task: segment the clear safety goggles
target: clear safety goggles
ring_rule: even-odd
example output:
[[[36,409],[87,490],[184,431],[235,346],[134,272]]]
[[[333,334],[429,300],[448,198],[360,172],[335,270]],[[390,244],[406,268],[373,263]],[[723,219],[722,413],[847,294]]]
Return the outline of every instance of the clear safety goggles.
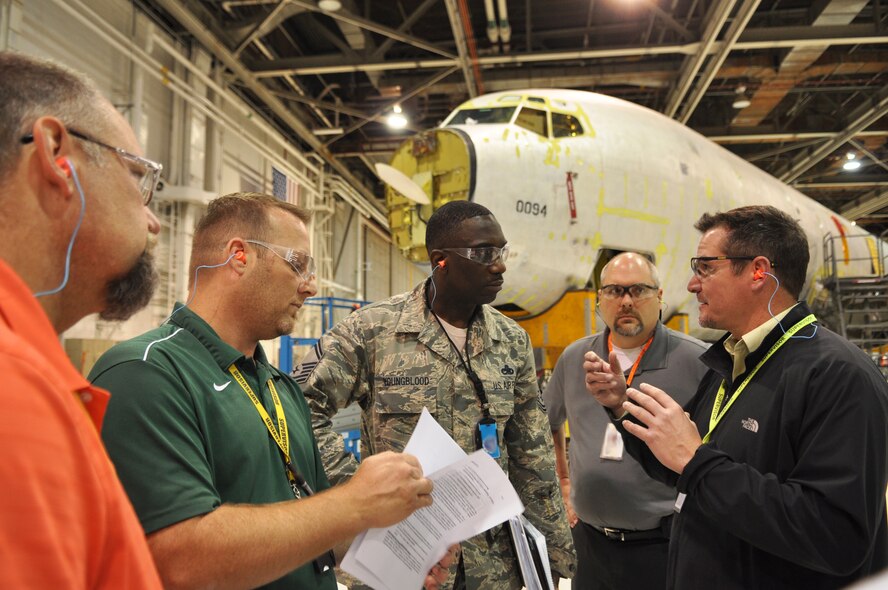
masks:
[[[506,262],[510,252],[509,245],[505,244],[502,248],[489,246],[487,247],[461,248],[442,248],[441,250],[455,253],[471,261],[484,265],[492,265],[499,261]]]
[[[637,283],[630,285],[623,285],[611,284],[603,286],[599,289],[599,294],[602,299],[615,300],[622,300],[627,293],[634,301],[640,301],[652,298],[658,294],[658,287],[641,283]]]
[[[302,280],[307,282],[316,277],[316,269],[314,260],[309,254],[290,248],[257,240],[244,240],[248,243],[251,243],[268,249],[280,258],[287,262]]]

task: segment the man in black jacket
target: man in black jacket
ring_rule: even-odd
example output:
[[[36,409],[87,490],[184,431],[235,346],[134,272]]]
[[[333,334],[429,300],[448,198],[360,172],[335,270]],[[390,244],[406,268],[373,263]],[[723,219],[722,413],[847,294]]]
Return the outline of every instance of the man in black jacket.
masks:
[[[838,588],[888,566],[888,528],[884,493],[888,482],[888,385],[870,359],[859,349],[818,324],[806,305],[797,301],[804,284],[809,257],[807,240],[798,223],[774,207],[752,206],[701,217],[696,226],[703,234],[691,264],[694,274],[687,288],[698,297],[700,325],[729,332],[700,358],[710,369],[695,395],[683,410],[665,391],[647,385],[627,390],[621,372],[593,353],[586,354],[586,387],[611,413],[630,451],[652,476],[678,489],[669,556],[668,586],[686,588]]]

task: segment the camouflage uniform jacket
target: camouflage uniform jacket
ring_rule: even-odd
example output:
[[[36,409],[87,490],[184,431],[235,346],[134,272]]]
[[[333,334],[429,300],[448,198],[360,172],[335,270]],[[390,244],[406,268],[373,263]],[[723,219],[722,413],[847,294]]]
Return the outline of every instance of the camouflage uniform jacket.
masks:
[[[328,478],[335,485],[352,475],[358,467],[353,457],[344,452],[343,438],[331,429],[331,419],[338,410],[356,401],[362,408],[362,452],[365,456],[387,450],[401,451],[407,442],[424,406],[467,453],[475,450],[474,433],[482,412],[474,389],[448,338],[424,302],[425,283],[411,291],[362,308],[334,326],[321,340],[313,355],[309,354],[303,364],[303,375],[316,363],[303,389],[312,411],[313,426]],[[467,338],[471,367],[482,380],[501,439],[502,454],[499,461],[526,507],[525,515],[546,537],[552,570],[564,577],[572,577],[577,562],[555,473],[551,431],[540,400],[532,351],[526,331],[491,307],[484,304],[476,315]],[[522,585],[507,526],[498,526],[461,544],[468,590],[519,589]]]

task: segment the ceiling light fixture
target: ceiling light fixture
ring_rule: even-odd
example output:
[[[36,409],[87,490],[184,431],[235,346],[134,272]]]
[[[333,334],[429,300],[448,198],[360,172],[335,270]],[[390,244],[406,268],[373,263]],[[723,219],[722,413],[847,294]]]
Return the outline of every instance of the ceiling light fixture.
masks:
[[[861,162],[855,159],[853,160],[848,160],[843,164],[842,168],[847,171],[855,171],[861,167]]]
[[[394,105],[392,114],[388,115],[386,122],[389,127],[393,129],[402,129],[406,127],[408,123],[407,117],[402,112],[400,105]]]
[[[751,103],[750,99],[746,96],[747,87],[744,84],[738,85],[735,91],[736,96],[731,106],[736,109],[743,109],[749,107]]]
[[[324,11],[333,12],[340,10],[343,6],[339,0],[319,0],[317,4],[320,9]]]
[[[855,152],[849,151],[846,155],[846,159],[849,160],[855,160],[857,156]]]
[[[340,135],[344,133],[344,129],[341,127],[335,127],[331,128],[316,128],[312,129],[312,134],[319,136],[323,136]]]

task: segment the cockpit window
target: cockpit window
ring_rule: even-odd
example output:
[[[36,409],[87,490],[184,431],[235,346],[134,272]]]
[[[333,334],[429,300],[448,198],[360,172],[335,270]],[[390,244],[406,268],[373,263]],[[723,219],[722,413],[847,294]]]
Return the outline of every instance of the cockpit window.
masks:
[[[583,134],[583,129],[578,119],[570,115],[552,112],[552,123],[553,137],[574,137]]]
[[[458,111],[451,120],[447,122],[447,125],[457,125],[498,124],[509,123],[515,110],[515,107],[504,107],[500,108],[487,108],[465,109]]]
[[[548,137],[547,115],[546,111],[524,107],[522,107],[515,120],[515,124],[531,131],[544,137]]]

